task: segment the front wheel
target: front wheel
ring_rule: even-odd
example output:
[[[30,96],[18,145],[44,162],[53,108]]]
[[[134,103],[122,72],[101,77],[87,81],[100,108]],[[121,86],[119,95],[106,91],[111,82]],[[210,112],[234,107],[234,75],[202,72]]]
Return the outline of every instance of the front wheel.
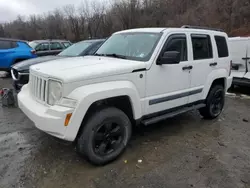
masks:
[[[218,117],[221,113],[223,109],[225,101],[225,91],[223,86],[221,85],[216,85],[211,88],[211,89],[206,100],[206,107],[202,108],[199,110],[201,115],[205,118],[208,119],[213,119]]]
[[[108,107],[103,109],[102,109],[95,113],[88,119],[77,140],[77,151],[93,164],[98,165],[103,165],[108,163],[116,159],[125,149],[127,145],[131,135],[131,123],[127,115],[122,111],[116,108],[112,107]]]

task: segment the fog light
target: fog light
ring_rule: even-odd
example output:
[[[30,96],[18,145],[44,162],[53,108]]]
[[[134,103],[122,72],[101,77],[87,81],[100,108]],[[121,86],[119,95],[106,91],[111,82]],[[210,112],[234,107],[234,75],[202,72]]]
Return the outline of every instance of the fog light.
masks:
[[[67,113],[67,117],[66,115],[64,126],[68,126],[70,120],[72,115],[72,113],[68,114]]]

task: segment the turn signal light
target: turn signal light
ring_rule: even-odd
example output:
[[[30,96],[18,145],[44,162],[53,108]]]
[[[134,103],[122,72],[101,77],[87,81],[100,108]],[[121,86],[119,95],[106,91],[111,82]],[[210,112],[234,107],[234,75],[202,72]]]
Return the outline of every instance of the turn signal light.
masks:
[[[68,126],[70,120],[72,116],[72,113],[68,114],[67,113],[67,117],[66,115],[64,126]]]

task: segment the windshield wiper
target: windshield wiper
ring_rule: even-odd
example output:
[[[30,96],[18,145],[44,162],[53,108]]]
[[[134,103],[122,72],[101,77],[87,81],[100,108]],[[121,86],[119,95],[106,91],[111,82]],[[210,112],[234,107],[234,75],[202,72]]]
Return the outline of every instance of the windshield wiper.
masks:
[[[114,54],[94,54],[97,56],[102,56],[111,57],[123,59],[127,59],[127,57],[125,56],[113,53]]]

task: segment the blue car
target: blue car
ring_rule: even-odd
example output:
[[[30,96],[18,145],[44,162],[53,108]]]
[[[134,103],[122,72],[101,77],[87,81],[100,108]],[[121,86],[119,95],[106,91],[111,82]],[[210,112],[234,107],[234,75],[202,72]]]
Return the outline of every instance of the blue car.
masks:
[[[34,50],[30,47],[26,41],[19,40],[13,39],[0,38],[0,70],[9,71],[10,71],[12,65],[18,62],[32,58],[38,57],[37,56]]]

